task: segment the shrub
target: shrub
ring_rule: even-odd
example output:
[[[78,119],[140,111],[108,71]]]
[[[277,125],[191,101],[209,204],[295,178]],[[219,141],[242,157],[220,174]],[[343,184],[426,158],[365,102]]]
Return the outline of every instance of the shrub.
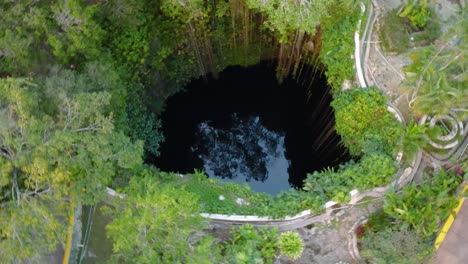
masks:
[[[299,259],[302,254],[304,247],[303,241],[297,232],[289,231],[288,231],[281,234],[278,240],[278,244],[281,254],[286,256],[291,259],[294,260]]]
[[[387,227],[377,231],[368,230],[360,240],[360,244],[363,246],[360,252],[361,257],[367,262],[364,263],[374,263],[379,264],[390,263],[413,264],[426,263],[430,256],[432,251],[432,244],[420,236],[413,230],[407,229],[395,230],[389,227]]]
[[[351,57],[354,52],[354,41],[353,37],[357,23],[360,17],[360,12],[358,8],[354,8],[351,13],[344,5],[336,5],[330,12],[330,16],[324,20],[321,26],[322,28],[322,37],[323,41],[322,45],[322,49],[319,55],[322,63],[326,66],[325,74],[334,94],[338,93],[341,89],[343,81],[347,79],[352,79],[354,75],[354,69],[353,71],[354,62]]]
[[[151,112],[137,94],[132,100],[129,100],[127,105],[128,125],[128,133],[133,141],[140,140],[144,142],[145,155],[150,154],[154,156],[159,156],[159,146],[163,143],[165,139],[161,130],[161,122],[158,118],[155,113]]]
[[[327,169],[320,172],[315,172],[308,175],[304,182],[304,190],[315,193],[314,195],[322,197],[323,201],[330,200],[340,202],[344,202],[349,199],[348,193],[354,188],[364,190],[388,184],[392,175],[397,171],[396,166],[391,156],[376,153],[371,155],[366,155],[358,162],[351,161],[340,166],[337,170],[331,169]]]
[[[270,216],[274,218],[280,218],[289,215],[294,215],[308,209],[319,210],[323,205],[324,201],[321,197],[312,195],[308,192],[291,189],[288,191],[282,192],[276,196],[264,193],[259,193],[251,190],[247,184],[240,185],[233,183],[228,183],[209,178],[200,171],[196,171],[194,175],[185,175],[187,180],[183,183],[187,191],[197,194],[200,198],[202,211],[208,213],[226,214],[249,215]],[[235,202],[238,197],[248,202],[248,204],[240,205]],[[219,199],[220,195],[224,196],[224,200]]]
[[[335,111],[337,133],[342,136],[343,142],[352,156],[359,156],[363,154],[375,152],[384,152],[391,156],[402,133],[402,126],[391,113],[387,111],[387,99],[383,92],[374,87],[370,88],[357,88],[344,91],[338,94],[331,104]]]
[[[408,3],[400,13],[399,16],[405,18],[409,19],[410,22],[413,27],[421,28],[425,27],[430,17],[430,11],[427,7],[428,5],[428,1],[426,0],[410,0]]]
[[[454,194],[456,189],[462,181],[461,177],[451,172],[441,171],[437,174],[434,174],[432,178],[426,178],[426,182],[422,183],[418,186],[412,185],[407,185],[402,188],[401,193],[392,192],[387,194],[385,201],[384,208],[385,213],[396,221],[404,228],[413,228],[419,234],[425,237],[430,237],[439,231],[439,226],[450,215],[452,210],[458,203],[457,198]]]
[[[423,125],[419,125],[415,124],[413,120],[406,126],[402,140],[399,144],[399,147],[403,152],[406,156],[407,161],[411,160],[416,154],[420,150],[424,148],[428,145],[428,141],[425,136],[427,127]]]
[[[232,240],[224,246],[224,256],[226,263],[272,263],[274,258],[276,258],[278,246],[277,243],[278,233],[277,228],[269,229],[266,227],[257,230],[251,225],[247,224],[235,229],[236,228],[231,229]]]

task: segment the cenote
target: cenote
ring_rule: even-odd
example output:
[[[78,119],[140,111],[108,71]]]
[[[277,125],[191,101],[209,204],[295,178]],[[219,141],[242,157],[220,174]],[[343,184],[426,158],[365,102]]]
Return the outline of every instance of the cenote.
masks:
[[[331,98],[325,77],[306,66],[297,80],[288,77],[279,85],[275,75],[276,62],[268,61],[247,68],[238,66],[227,68],[215,78],[211,76],[191,81],[183,91],[169,98],[162,116],[162,124],[165,141],[161,146],[161,156],[154,161],[161,170],[183,173],[192,172],[196,169],[205,171],[209,177],[240,183],[247,182],[254,191],[276,194],[291,187],[299,188],[308,173],[328,167],[333,167],[350,158],[347,152],[340,144],[340,138],[335,132],[334,114],[330,105]]]

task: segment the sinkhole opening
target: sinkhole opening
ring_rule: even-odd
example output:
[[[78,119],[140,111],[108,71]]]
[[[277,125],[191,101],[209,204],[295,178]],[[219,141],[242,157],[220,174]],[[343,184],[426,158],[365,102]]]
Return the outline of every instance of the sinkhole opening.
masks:
[[[177,93],[166,101],[166,107],[162,117],[162,129],[166,140],[160,147],[161,156],[151,161],[162,170],[183,173],[191,173],[195,169],[204,170],[209,177],[240,183],[247,182],[254,191],[276,194],[291,187],[300,188],[308,173],[337,165],[350,159],[348,152],[340,143],[341,137],[336,134],[334,114],[330,105],[331,97],[324,75],[316,71],[313,67],[305,66],[297,78],[287,78],[279,85],[275,76],[276,61],[266,61],[247,68],[238,66],[229,67],[214,78],[210,76],[191,81],[182,92]]]

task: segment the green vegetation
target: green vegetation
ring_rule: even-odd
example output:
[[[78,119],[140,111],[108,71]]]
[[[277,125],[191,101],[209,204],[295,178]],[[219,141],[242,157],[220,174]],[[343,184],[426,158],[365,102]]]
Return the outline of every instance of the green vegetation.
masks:
[[[426,180],[418,185],[405,185],[400,192],[389,192],[384,201],[384,210],[371,215],[358,236],[361,236],[360,241],[361,248],[360,253],[364,260],[373,263],[425,263],[432,256],[435,235],[439,230],[440,225],[446,220],[455,206],[458,202],[455,192],[463,179],[452,172],[442,171],[426,177]]]
[[[417,154],[419,150],[425,149],[428,145],[427,137],[425,137],[427,129],[426,125],[416,125],[412,119],[405,129],[401,142],[398,144],[400,148],[406,156],[406,160],[409,161]]]
[[[406,229],[388,228],[388,227],[377,231],[368,230],[365,236],[359,241],[361,242],[363,249],[359,252],[364,261],[371,263],[393,263],[412,264],[427,263],[431,256],[433,244],[426,240],[426,241],[413,230]]]
[[[398,8],[388,12],[383,19],[379,31],[379,35],[382,47],[388,51],[399,53],[403,53],[409,50],[410,48],[419,47],[431,44],[440,36],[440,24],[434,12],[427,13],[427,19],[424,27],[413,26],[411,21],[405,17],[403,17],[398,13],[400,9]],[[416,23],[420,24],[423,22],[418,22]]]
[[[344,80],[352,80],[355,73],[353,69],[354,65],[354,60],[351,58],[354,53],[354,33],[357,29],[357,24],[360,17],[360,10],[357,8],[351,8],[345,4],[335,6],[329,11],[331,15],[325,18],[321,25],[323,42],[321,47],[320,56],[321,62],[326,66],[325,74],[327,77],[327,82],[332,88],[332,93],[335,94],[341,91]]]
[[[277,229],[263,228],[257,231],[252,225],[245,225],[232,229],[230,240],[221,243],[214,238],[200,232],[200,228],[205,226],[206,222],[199,216],[200,210],[199,196],[182,188],[176,188],[174,183],[162,184],[158,181],[171,176],[163,173],[158,180],[149,175],[156,174],[150,170],[144,170],[139,177],[132,178],[127,187],[123,190],[126,195],[124,199],[114,199],[111,206],[106,208],[107,213],[114,219],[107,227],[108,233],[113,242],[113,262],[164,263],[271,263],[280,253],[299,258],[302,252],[302,241],[297,234],[287,234],[278,238]]]
[[[411,97],[410,105],[415,113],[419,115],[449,114],[453,110],[461,119],[466,118],[466,102],[468,99],[467,89],[468,85],[466,74],[467,61],[463,59],[466,55],[468,50],[468,43],[466,39],[468,35],[467,27],[466,14],[466,8],[449,21],[450,25],[446,33],[442,36],[440,45],[421,48],[413,52],[410,56],[413,63],[405,69],[407,76],[404,86],[408,91]]]
[[[430,11],[428,8],[428,1],[426,0],[410,0],[399,14],[400,17],[409,19],[410,22],[413,27],[422,28],[424,28],[430,18]]]
[[[402,132],[402,126],[391,113],[387,111],[387,100],[382,91],[372,87],[370,88],[345,90],[337,95],[331,105],[335,109],[336,123],[336,130],[338,134],[342,136],[343,142],[348,149],[351,155],[357,156],[379,152],[392,155],[397,143],[400,139]]]
[[[281,254],[286,256],[291,259],[294,260],[299,259],[302,254],[304,247],[303,241],[297,232],[289,231],[288,231],[281,234],[278,240],[278,242]]]
[[[425,146],[423,134],[428,132],[425,127],[412,124],[405,131],[388,111],[385,96],[375,88],[340,91],[343,81],[353,77],[353,34],[361,15],[355,1],[342,0],[290,1],[233,0],[199,1],[148,0],[106,1],[5,0],[0,6],[0,263],[42,262],[42,257],[65,245],[67,230],[65,222],[77,207],[96,204],[107,198],[106,185],[117,189],[126,195],[124,199],[114,199],[106,211],[113,221],[106,227],[113,242],[113,261],[147,263],[272,263],[280,253],[296,260],[302,254],[303,244],[296,232],[278,235],[277,230],[257,229],[247,225],[232,230],[232,238],[222,242],[201,232],[205,222],[198,216],[200,212],[284,217],[309,209],[321,213],[327,200],[345,202],[351,188],[367,189],[388,184],[396,170],[392,157],[394,151],[402,149],[409,157]],[[200,172],[182,177],[160,171],[143,163],[143,157],[158,156],[163,137],[159,117],[165,99],[181,89],[190,79],[217,73],[232,65],[252,65],[264,59],[278,59],[277,77],[280,82],[287,75],[311,77],[302,71],[304,64],[312,62],[324,71],[333,90],[337,130],[352,155],[361,158],[359,162],[352,161],[337,168],[311,173],[305,182],[305,190],[291,190],[275,196],[254,192],[247,187],[209,179]],[[425,47],[414,52],[405,85],[411,92],[411,104],[416,114],[443,114],[453,111],[466,118],[466,49],[467,23],[463,13],[452,22],[440,45]],[[433,234],[453,203],[453,192],[461,179],[441,173],[429,183],[406,187],[399,193],[387,195],[385,207],[386,216],[402,225],[394,235],[388,229],[376,230],[392,241],[407,241],[416,250],[421,249],[411,240],[403,240],[402,236],[415,234],[425,239]],[[411,1],[400,14],[390,13],[387,19],[398,23],[385,22],[383,40],[388,49],[401,52],[410,47],[431,42],[437,36],[439,29],[424,1]],[[380,241],[370,250],[369,259],[376,257],[375,252],[386,246]],[[395,259],[391,252],[386,259]],[[402,43],[400,48],[392,40]]]
[[[0,79],[0,92],[2,125],[0,131],[0,194],[2,205],[0,228],[3,238],[0,242],[2,261],[13,262],[28,258],[32,258],[51,251],[63,237],[64,227],[61,223],[68,203],[64,196],[74,200],[75,204],[92,204],[101,200],[105,195],[105,186],[110,185],[116,177],[126,178],[141,162],[142,143],[133,144],[123,133],[114,131],[111,120],[110,103],[112,91],[98,90],[87,93],[80,90],[57,85],[56,79],[53,75],[42,83],[36,83],[26,79]],[[16,249],[21,247],[22,253],[18,255]],[[35,239],[31,238],[31,233],[35,233]]]
[[[362,191],[368,190],[376,187],[385,185],[390,183],[391,178],[397,170],[395,163],[392,157],[384,154],[374,154],[370,155],[366,155],[358,162],[351,161],[347,163],[340,165],[337,170],[331,169],[327,169],[320,172],[315,172],[308,175],[304,182],[304,189],[312,194],[321,198],[323,202],[330,200],[338,202],[344,202],[349,201],[349,193],[352,189],[356,188]]]
[[[417,186],[411,185],[407,185],[402,188],[401,193],[388,193],[385,202],[384,210],[386,214],[400,224],[402,227],[414,229],[420,235],[427,237],[433,236],[439,229],[439,224],[446,220],[450,214],[452,209],[457,205],[457,198],[455,194],[456,189],[463,179],[451,172],[441,171],[430,178],[426,178],[426,182],[422,183]]]
[[[308,209],[313,209],[316,211],[321,211],[324,201],[321,197],[311,195],[306,192],[292,189],[281,193],[275,196],[269,194],[253,192],[247,184],[241,185],[223,182],[222,181],[208,178],[204,173],[195,170],[195,174],[186,175],[182,178],[171,174],[167,174],[160,184],[169,184],[182,185],[187,192],[193,193],[200,197],[201,210],[206,213],[247,215],[270,216],[276,218],[294,215]],[[242,202],[235,202],[242,198]]]
[[[190,247],[190,237],[194,231],[202,227],[202,218],[198,215],[199,209],[198,197],[175,186],[167,185],[161,186],[150,177],[132,178],[125,190],[126,195],[125,199],[116,199],[112,211],[113,221],[107,225],[108,234],[112,238],[114,255],[117,262],[158,263],[186,263],[195,253]]]
[[[278,235],[276,227],[272,229],[264,228],[257,231],[253,226],[247,224],[242,226],[237,229],[231,229],[232,238],[230,242],[226,243],[223,247],[224,257],[225,263],[234,263],[238,264],[245,263],[272,263],[275,257],[278,256],[278,243],[277,241]]]

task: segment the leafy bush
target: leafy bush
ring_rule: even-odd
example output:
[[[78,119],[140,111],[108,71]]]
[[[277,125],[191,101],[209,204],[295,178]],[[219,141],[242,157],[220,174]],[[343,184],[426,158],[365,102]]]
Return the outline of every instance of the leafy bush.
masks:
[[[108,207],[104,210],[113,217],[113,221],[106,226],[108,237],[113,240],[113,250],[116,263],[187,263],[192,252],[192,248],[189,242],[193,237],[194,232],[204,226],[204,221],[199,215],[199,203],[198,198],[195,194],[187,192],[175,185],[161,185],[151,177],[133,177],[125,189],[126,195],[124,199],[114,199],[113,207]]]
[[[297,232],[289,231],[288,231],[281,234],[278,240],[278,243],[281,254],[286,256],[291,259],[294,260],[299,259],[302,254],[304,247],[303,241]]]
[[[308,175],[304,182],[304,190],[311,192],[320,197],[325,201],[330,200],[341,202],[346,202],[349,198],[349,192],[354,188],[364,190],[388,184],[392,175],[397,171],[396,166],[391,156],[383,154],[373,154],[371,155],[366,155],[357,163],[353,161],[340,165],[336,171],[332,169],[327,169],[321,172],[315,172]]]
[[[277,242],[278,235],[277,228],[270,229],[266,227],[256,230],[252,225],[246,224],[236,229],[234,228],[230,230],[233,237],[231,241],[224,246],[224,256],[226,263],[272,263],[277,254],[278,245]]]
[[[144,143],[145,154],[150,154],[155,156],[159,156],[159,147],[162,142],[164,142],[164,137],[161,131],[161,123],[155,114],[149,110],[142,98],[144,92],[143,89],[139,89],[139,92],[133,92],[130,97],[127,103],[128,129],[128,133],[132,140],[142,140]]]
[[[360,13],[358,8],[353,8],[352,12],[343,5],[334,5],[329,17],[324,20],[321,25],[322,31],[322,49],[319,55],[322,63],[327,67],[325,73],[328,82],[332,89],[333,94],[338,93],[341,89],[343,81],[347,79],[352,79],[354,75],[354,69],[353,71],[354,62],[351,57],[354,52],[354,40],[353,36],[356,29],[357,23],[360,17]]]
[[[407,126],[404,132],[402,141],[399,143],[399,147],[403,152],[406,156],[406,160],[411,160],[416,154],[420,150],[426,147],[428,144],[427,138],[425,136],[427,127],[423,125],[419,125],[415,124],[413,119]]]
[[[432,251],[432,244],[418,235],[414,230],[406,229],[395,230],[389,227],[387,227],[376,231],[368,230],[363,237],[359,241],[362,246],[360,253],[361,257],[367,262],[364,263],[372,263],[381,264],[390,263],[413,264],[426,263],[430,256]]]
[[[430,11],[428,8],[428,1],[426,0],[410,0],[401,12],[400,12],[399,16],[404,18],[408,18],[410,21],[412,26],[415,27],[420,28],[424,28],[426,25],[430,17]]]
[[[402,133],[402,126],[391,113],[387,111],[387,99],[383,92],[374,87],[370,88],[351,89],[339,93],[331,104],[335,111],[336,121],[336,130],[338,134],[342,136],[343,142],[352,156],[359,156],[363,154],[375,152],[383,152],[391,156]]]
[[[394,219],[404,228],[413,228],[419,234],[425,237],[430,237],[439,231],[439,225],[450,215],[452,210],[458,203],[457,198],[454,194],[456,189],[462,181],[461,177],[451,172],[442,171],[437,174],[433,174],[432,178],[426,178],[426,182],[422,183],[418,186],[412,185],[407,185],[402,188],[401,193],[388,193],[385,200],[384,210],[386,214]]]
[[[294,215],[308,209],[312,209],[318,211],[323,205],[324,201],[321,197],[312,195],[308,192],[291,189],[288,191],[282,192],[276,196],[265,193],[259,193],[251,190],[248,184],[241,185],[233,183],[228,183],[209,178],[200,171],[196,171],[193,175],[186,175],[187,180],[183,179],[183,183],[187,191],[197,194],[200,198],[202,211],[208,213],[226,214],[249,215],[270,216],[274,218],[279,218],[290,215]],[[240,205],[236,203],[236,198],[240,198],[249,204]],[[222,195],[224,200],[218,199]]]

